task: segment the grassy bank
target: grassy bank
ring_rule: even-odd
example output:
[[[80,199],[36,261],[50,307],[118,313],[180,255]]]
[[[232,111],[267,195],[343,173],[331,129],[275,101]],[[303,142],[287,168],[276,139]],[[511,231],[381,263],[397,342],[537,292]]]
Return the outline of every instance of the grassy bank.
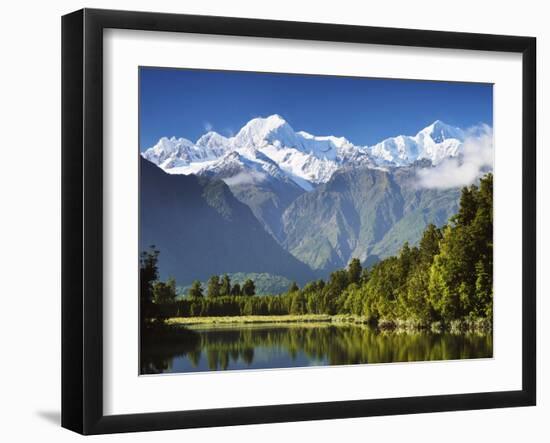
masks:
[[[335,316],[320,314],[306,314],[304,315],[261,315],[239,316],[221,316],[199,317],[175,317],[167,319],[165,323],[172,325],[181,325],[186,326],[191,325],[240,324],[263,323],[291,323],[314,322],[331,322]]]
[[[261,315],[237,316],[180,317],[173,317],[165,320],[166,324],[172,326],[219,326],[228,325],[274,323],[317,323],[346,324],[369,324],[368,318],[360,316],[344,315],[307,314],[301,315]],[[437,322],[426,324],[405,320],[380,320],[374,327],[386,331],[399,331],[404,332],[408,331],[429,330],[435,333],[446,331],[453,333],[474,332],[489,332],[493,329],[491,322],[486,319],[481,319],[476,321],[454,320],[447,325]]]

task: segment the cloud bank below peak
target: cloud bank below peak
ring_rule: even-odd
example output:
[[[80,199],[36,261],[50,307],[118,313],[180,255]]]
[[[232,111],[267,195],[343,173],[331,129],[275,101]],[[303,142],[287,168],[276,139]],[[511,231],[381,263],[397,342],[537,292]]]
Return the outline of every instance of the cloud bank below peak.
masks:
[[[493,167],[494,157],[493,134],[492,128],[485,124],[470,129],[467,132],[461,147],[461,151],[459,155],[446,158],[435,166],[431,168],[425,168],[417,171],[418,186],[422,188],[439,189],[445,189],[461,187],[469,185],[473,183],[485,173],[491,171]]]

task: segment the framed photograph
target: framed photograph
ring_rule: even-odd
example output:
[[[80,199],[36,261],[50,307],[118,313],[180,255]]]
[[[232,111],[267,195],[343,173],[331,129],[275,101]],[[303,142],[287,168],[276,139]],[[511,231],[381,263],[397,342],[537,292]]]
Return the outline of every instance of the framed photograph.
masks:
[[[62,426],[83,434],[125,432],[536,405],[536,287],[535,38],[233,18],[84,9],[62,17],[62,242]]]

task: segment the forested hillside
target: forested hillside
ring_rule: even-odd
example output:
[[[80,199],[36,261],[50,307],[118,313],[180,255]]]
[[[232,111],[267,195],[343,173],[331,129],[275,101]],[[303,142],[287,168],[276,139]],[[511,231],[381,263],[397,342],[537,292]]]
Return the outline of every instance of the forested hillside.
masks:
[[[426,228],[418,245],[412,247],[406,242],[397,255],[384,259],[370,268],[364,268],[357,258],[352,259],[347,268],[333,272],[328,280],[311,281],[300,289],[294,282],[285,294],[260,297],[254,296],[254,284],[235,289],[227,277],[212,276],[206,289],[197,281],[192,291],[182,301],[175,301],[175,285],[172,293],[167,298],[165,284],[151,283],[151,298],[157,303],[161,317],[187,316],[317,314],[347,314],[378,325],[396,325],[403,323],[422,326],[438,322],[443,325],[456,321],[481,322],[487,327],[492,321],[493,295],[493,175],[488,173],[479,183],[462,189],[458,213],[441,229],[432,224]],[[151,265],[151,261],[144,260],[142,267]],[[145,252],[144,258],[151,257]]]

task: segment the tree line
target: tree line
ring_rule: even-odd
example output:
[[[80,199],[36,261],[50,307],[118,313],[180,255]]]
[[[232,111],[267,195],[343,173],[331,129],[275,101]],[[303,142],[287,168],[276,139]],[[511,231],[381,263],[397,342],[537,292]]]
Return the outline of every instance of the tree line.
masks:
[[[256,293],[256,288],[253,279],[246,279],[242,286],[237,282],[232,284],[230,277],[226,274],[222,276],[215,275],[211,276],[207,284],[207,289],[206,296],[210,298],[216,297],[233,296],[254,296]],[[192,285],[188,293],[189,297],[196,299],[205,296],[201,281],[195,280]]]
[[[369,268],[364,268],[359,259],[353,258],[346,268],[334,271],[326,281],[322,279],[310,282],[301,288],[294,282],[283,295],[255,296],[254,282],[250,279],[242,285],[232,285],[228,276],[213,276],[209,279],[205,294],[200,282],[194,282],[187,296],[176,300],[176,285],[173,279],[163,282],[159,281],[157,265],[158,251],[153,248],[141,255],[141,278],[142,304],[155,308],[159,317],[185,316],[319,314],[345,314],[359,316],[372,323],[406,321],[421,324],[436,322],[448,323],[454,320],[492,320],[493,294],[493,175],[489,173],[482,178],[479,184],[462,188],[458,213],[441,229],[432,224],[427,226],[417,247],[405,243],[397,255],[384,259]]]

